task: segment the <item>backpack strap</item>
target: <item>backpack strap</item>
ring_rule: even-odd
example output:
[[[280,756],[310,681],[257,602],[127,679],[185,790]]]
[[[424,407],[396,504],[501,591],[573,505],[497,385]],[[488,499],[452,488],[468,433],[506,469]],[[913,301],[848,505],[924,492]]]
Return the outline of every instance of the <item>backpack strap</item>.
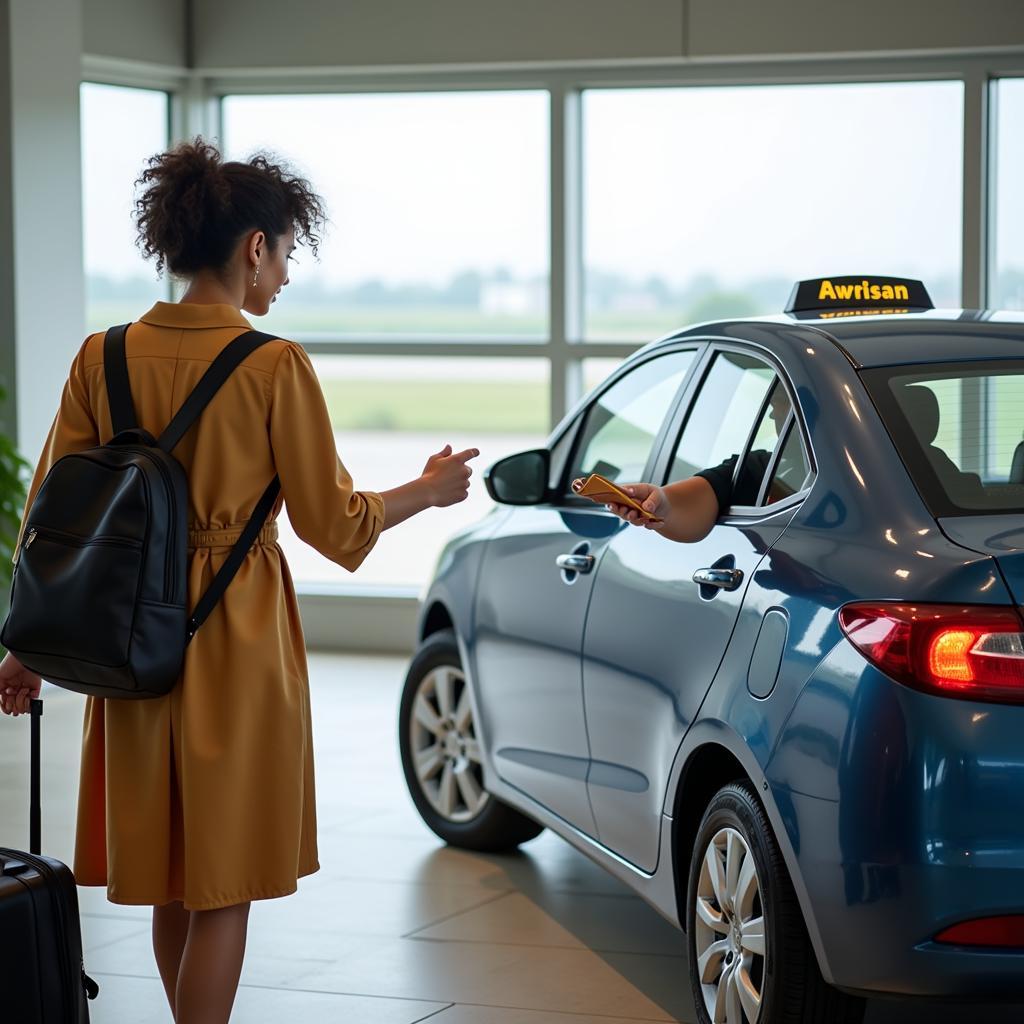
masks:
[[[220,351],[156,442],[164,452],[170,453],[197,419],[229,376],[245,358],[263,344],[276,339],[277,335],[251,330],[242,333]],[[187,623],[186,646],[216,605],[240,567],[270,513],[280,490],[280,481],[276,474],[257,503],[238,540],[206,591],[198,601]]]
[[[104,341],[104,375],[113,430],[114,435],[138,426],[131,394],[125,348],[126,332],[129,324],[108,328]]]
[[[256,505],[241,535],[207,589],[197,603],[187,624],[186,646],[209,615],[235,575],[265,522],[280,491],[280,478],[275,475]]]
[[[167,427],[157,440],[157,444],[163,451],[170,453],[199,416],[234,369],[254,350],[269,341],[276,340],[276,335],[251,330],[245,332],[234,339],[218,354],[200,380],[185,400]]]

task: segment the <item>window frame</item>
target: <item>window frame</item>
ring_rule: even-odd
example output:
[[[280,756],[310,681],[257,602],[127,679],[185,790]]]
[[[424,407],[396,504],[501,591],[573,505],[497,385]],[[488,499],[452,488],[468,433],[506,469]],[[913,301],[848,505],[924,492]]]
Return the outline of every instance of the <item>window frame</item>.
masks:
[[[82,81],[166,90],[171,96],[171,144],[200,135],[217,140],[221,135],[221,98],[230,94],[411,92],[540,88],[549,92],[549,336],[542,341],[510,344],[471,338],[453,342],[425,342],[406,339],[320,338],[304,342],[311,354],[392,355],[522,356],[547,358],[550,368],[549,424],[556,425],[547,446],[551,448],[578,423],[582,404],[582,361],[591,357],[629,358],[643,346],[632,342],[582,341],[582,93],[588,89],[708,86],[761,86],[857,82],[868,83],[943,80],[963,83],[963,133],[961,299],[965,307],[984,308],[991,296],[996,191],[992,178],[996,90],[1001,79],[1024,77],[1024,56],[1018,48],[980,52],[967,49],[936,54],[720,59],[692,63],[669,60],[633,64],[609,61],[480,67],[302,68],[275,69],[271,77],[260,67],[230,69],[170,67],[86,55],[83,60]],[[300,584],[297,590],[368,600],[369,586],[357,584]],[[801,422],[801,441],[815,480],[817,468]],[[414,599],[421,587],[392,588],[387,595]]]
[[[992,131],[991,88],[999,78],[1024,76],[1024,57],[964,53],[938,55],[765,59],[746,61],[723,59],[693,67],[667,61],[637,68],[598,62],[542,67],[504,67],[497,69],[416,68],[412,69],[283,70],[269,81],[259,68],[209,76],[202,81],[211,133],[220,135],[221,101],[227,95],[276,95],[294,93],[441,92],[545,89],[550,95],[550,181],[549,336],[545,341],[517,343],[512,353],[483,338],[465,338],[456,343],[400,338],[298,338],[312,350],[341,354],[450,354],[543,356],[551,361],[551,424],[558,423],[582,395],[581,361],[591,356],[627,357],[642,347],[642,343],[582,340],[582,95],[586,90],[721,86],[764,87],[809,84],[876,84],[957,80],[964,88],[961,291],[964,306],[983,307],[987,296],[987,239],[990,235],[988,153]]]

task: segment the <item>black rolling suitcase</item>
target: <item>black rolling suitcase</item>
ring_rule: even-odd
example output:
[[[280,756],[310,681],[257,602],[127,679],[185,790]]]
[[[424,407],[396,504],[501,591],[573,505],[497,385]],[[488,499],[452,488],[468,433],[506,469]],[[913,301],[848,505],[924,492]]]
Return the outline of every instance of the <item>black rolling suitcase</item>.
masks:
[[[40,723],[42,700],[33,700],[31,723],[31,808],[29,853],[0,847],[0,1020],[5,1024],[89,1024],[88,999],[95,998],[99,987],[85,974],[76,886],[71,870],[58,860],[41,856],[40,775]]]

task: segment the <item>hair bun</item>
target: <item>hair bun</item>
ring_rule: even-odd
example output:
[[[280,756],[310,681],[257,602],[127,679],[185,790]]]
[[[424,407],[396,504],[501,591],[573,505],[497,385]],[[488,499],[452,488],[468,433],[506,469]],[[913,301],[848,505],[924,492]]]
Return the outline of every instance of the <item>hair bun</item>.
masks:
[[[156,255],[158,273],[168,264],[174,272],[189,273],[200,269],[204,236],[215,230],[230,206],[231,192],[229,183],[222,172],[223,163],[219,150],[212,144],[199,137],[149,159],[146,167],[136,184],[146,186],[146,195],[136,203],[140,242],[147,255]]]
[[[307,242],[315,256],[324,215],[322,203],[307,181],[260,153],[245,162],[224,162],[217,147],[199,137],[149,159],[136,185],[143,188],[134,205],[139,245],[146,257],[156,257],[158,273],[167,266],[173,274],[190,275],[207,268],[223,268],[243,233],[256,229],[264,231],[272,251],[283,232],[294,228],[296,240]]]

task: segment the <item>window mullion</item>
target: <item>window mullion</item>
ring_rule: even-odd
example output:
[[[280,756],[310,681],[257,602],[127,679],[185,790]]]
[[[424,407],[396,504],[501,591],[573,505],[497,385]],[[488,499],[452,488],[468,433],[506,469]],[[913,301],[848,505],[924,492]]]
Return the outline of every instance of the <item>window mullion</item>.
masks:
[[[989,100],[991,81],[987,71],[978,69],[969,71],[964,77],[962,219],[962,305],[967,308],[983,308],[988,305],[990,201],[989,146],[991,136]]]
[[[580,339],[582,314],[582,201],[581,194],[582,180],[580,132],[580,93],[575,89],[557,83],[550,91],[550,259],[549,326],[551,350],[550,357],[551,386],[549,419],[552,429],[578,399],[582,389],[582,370],[578,357],[571,350],[571,344]]]

